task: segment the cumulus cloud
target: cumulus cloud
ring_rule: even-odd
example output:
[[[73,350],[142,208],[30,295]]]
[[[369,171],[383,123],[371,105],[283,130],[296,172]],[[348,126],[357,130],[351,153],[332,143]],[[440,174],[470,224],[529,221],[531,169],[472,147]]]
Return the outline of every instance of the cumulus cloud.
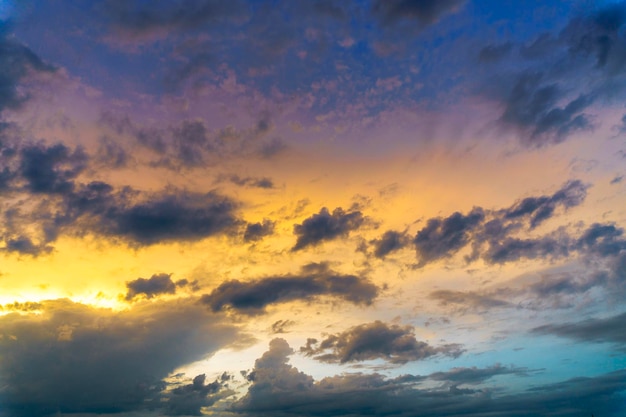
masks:
[[[390,253],[397,251],[405,247],[410,243],[410,239],[406,232],[399,232],[392,230],[388,230],[379,239],[375,239],[370,242],[374,249],[374,256],[378,258],[383,258]]]
[[[179,366],[204,358],[235,339],[237,332],[233,326],[222,323],[199,306],[186,300],[136,305],[132,309],[115,312],[60,299],[40,302],[37,315],[13,313],[0,317],[0,379],[1,383],[0,402],[4,410],[8,410],[11,416],[27,416],[63,413],[112,413],[160,407],[158,396],[165,386],[162,379]]]
[[[333,296],[355,304],[370,305],[379,293],[379,288],[366,278],[361,276],[340,274],[331,270],[325,263],[305,265],[299,274],[294,275],[274,276],[248,281],[231,280],[223,282],[209,294],[202,296],[201,301],[215,311],[219,311],[228,307],[244,314],[258,314],[264,312],[265,308],[269,305],[299,300],[308,301],[320,296]]]
[[[308,339],[306,346],[300,347],[300,352],[308,356],[312,356],[319,361],[333,363],[342,363],[362,361],[377,359],[384,359],[395,364],[401,364],[411,361],[423,360],[433,356],[445,356],[458,357],[463,351],[459,344],[451,344],[435,347],[416,339],[414,333],[414,329],[410,326],[389,325],[379,321],[360,325],[337,334],[329,335],[319,342],[315,339]]]
[[[424,265],[427,263],[452,255],[465,246],[470,240],[470,233],[474,231],[483,221],[485,217],[484,210],[477,208],[466,215],[457,212],[446,218],[433,218],[428,220],[427,225],[418,232],[413,242],[417,250],[420,265]]]
[[[246,228],[244,234],[244,241],[251,242],[260,240],[264,237],[273,234],[275,225],[275,222],[271,221],[267,219],[264,219],[263,222],[250,223],[246,225]]]
[[[344,211],[341,207],[334,209],[331,214],[328,209],[324,207],[319,212],[306,219],[300,224],[294,225],[294,233],[297,237],[296,243],[291,251],[297,251],[305,248],[309,246],[314,246],[326,241],[347,236],[352,231],[356,230],[364,224],[365,218],[360,211]]]
[[[127,282],[126,285],[128,289],[125,299],[129,301],[140,296],[143,296],[149,299],[162,294],[175,294],[177,285],[171,279],[171,274],[166,274],[162,273],[153,275],[149,278],[138,278],[135,280]]]
[[[626,389],[625,371],[619,371],[593,377],[580,377],[553,384],[536,386],[526,391],[502,393],[508,387],[502,386],[491,387],[484,384],[494,385],[493,379],[501,375],[525,376],[529,372],[526,368],[508,367],[497,365],[485,368],[458,368],[425,376],[413,375],[404,375],[394,378],[386,378],[378,374],[343,374],[324,378],[317,381],[288,363],[289,358],[294,352],[284,339],[274,339],[270,344],[270,348],[256,362],[250,378],[252,382],[246,395],[232,404],[231,411],[246,416],[327,416],[331,415],[412,416],[418,411],[427,417],[441,417],[453,415],[471,415],[475,417],[486,417],[496,415],[522,415],[532,417],[557,416],[576,417],[593,409],[596,414],[616,416],[624,410],[624,403],[620,399]]]

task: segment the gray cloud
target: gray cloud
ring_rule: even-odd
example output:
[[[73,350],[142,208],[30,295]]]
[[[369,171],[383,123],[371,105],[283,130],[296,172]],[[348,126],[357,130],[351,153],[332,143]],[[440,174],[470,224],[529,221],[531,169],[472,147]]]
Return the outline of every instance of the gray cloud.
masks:
[[[475,417],[487,417],[497,415],[536,417],[556,416],[575,417],[588,414],[590,409],[597,415],[616,417],[626,408],[620,398],[626,390],[626,371],[619,371],[591,378],[580,377],[554,384],[536,386],[530,390],[507,394],[496,394],[507,387],[483,387],[484,383],[500,375],[524,376],[528,371],[523,368],[496,366],[485,368],[456,368],[448,372],[440,372],[427,376],[404,375],[396,378],[385,378],[378,374],[345,374],[324,378],[318,381],[289,364],[289,356],[294,353],[284,339],[274,339],[270,344],[270,349],[256,361],[251,385],[245,396],[232,404],[231,411],[246,416],[337,416],[341,415],[400,416],[414,416],[417,412],[426,417],[445,417],[453,415],[465,415]],[[420,386],[427,380],[442,384],[438,386]]]
[[[177,285],[171,279],[171,274],[166,274],[162,273],[153,275],[149,278],[138,278],[134,280],[126,282],[126,286],[128,289],[125,299],[129,301],[142,296],[149,299],[162,294],[175,294]]]
[[[525,44],[510,44],[510,48],[499,49],[499,45],[488,45],[481,52],[482,61],[493,65],[493,72],[489,71],[480,88],[502,105],[503,110],[499,121],[502,125],[516,130],[523,144],[534,148],[562,142],[576,132],[595,129],[591,112],[592,106],[610,104],[624,91],[624,77],[626,73],[626,43],[623,36],[623,29],[626,22],[626,7],[622,1],[591,9],[572,17],[560,31],[542,34]],[[483,59],[492,57],[497,58],[506,52],[511,55],[512,59]],[[513,64],[518,71],[510,71]],[[520,52],[516,57],[514,51]]]
[[[464,3],[466,0],[375,0],[373,3],[373,11],[374,15],[380,18],[383,23],[387,25],[395,23],[402,20],[412,20],[417,21],[420,25],[425,26],[432,24],[439,20],[442,16],[454,10]]]
[[[331,214],[325,206],[319,212],[306,219],[300,224],[294,225],[294,233],[297,237],[296,243],[291,251],[297,251],[309,246],[315,246],[325,241],[332,240],[336,238],[348,236],[350,232],[356,230],[365,222],[365,218],[360,211],[344,211],[341,207],[334,209]]]
[[[354,275],[342,275],[331,270],[325,263],[320,264],[309,264],[302,268],[300,274],[270,277],[244,282],[237,280],[226,281],[221,284],[210,293],[203,296],[201,301],[215,311],[219,311],[228,307],[245,314],[261,314],[268,305],[298,300],[309,300],[319,296],[334,296],[356,304],[370,305],[378,294],[379,290],[373,283],[366,278]]]
[[[438,301],[442,306],[458,306],[462,309],[467,309],[471,310],[484,311],[494,308],[503,307],[511,307],[512,305],[507,301],[496,297],[492,295],[471,291],[465,292],[461,291],[443,290],[438,290],[431,293],[430,297]]]
[[[500,364],[497,364],[490,367],[482,368],[473,367],[469,368],[464,367],[454,368],[449,371],[443,372],[436,372],[428,376],[430,379],[438,381],[445,381],[453,386],[457,386],[462,384],[475,385],[484,383],[487,380],[500,375],[507,375],[511,374],[519,376],[527,376],[529,372],[527,368],[506,367]]]
[[[163,397],[164,411],[166,415],[177,416],[199,416],[204,415],[200,409],[204,407],[209,407],[219,400],[232,394],[227,388],[227,382],[230,378],[229,374],[224,373],[221,377],[209,383],[206,383],[206,374],[201,374],[194,377],[191,383],[179,386],[167,392]]]
[[[374,248],[374,256],[378,258],[383,258],[390,253],[397,251],[405,247],[410,243],[410,239],[405,232],[400,232],[389,230],[382,235],[380,239],[375,239],[369,242]]]
[[[64,145],[60,143],[49,147],[43,144],[29,145],[21,149],[21,154],[20,173],[27,182],[28,190],[33,193],[66,193],[71,192],[74,186],[74,179],[86,168],[88,157],[81,147],[72,151]]]
[[[439,259],[450,256],[465,246],[470,240],[471,233],[480,226],[485,217],[484,211],[480,208],[476,208],[466,216],[457,212],[446,218],[435,218],[429,219],[426,226],[418,232],[413,242],[417,250],[420,266],[425,264]]]
[[[487,210],[477,207],[467,214],[457,212],[447,217],[429,218],[425,226],[419,230],[413,240],[419,261],[417,266],[423,266],[430,262],[449,257],[471,245],[472,253],[465,258],[469,262],[481,258],[489,263],[502,263],[526,259],[548,257],[555,258],[567,256],[572,248],[571,238],[564,232],[558,230],[550,234],[536,238],[522,238],[515,235],[524,230],[532,230],[557,214],[583,203],[589,186],[575,179],[566,183],[552,195],[525,198],[504,209],[498,210]]]
[[[0,363],[0,403],[9,416],[29,416],[62,413],[113,413],[151,408],[160,408],[159,394],[165,385],[161,380],[179,366],[201,359],[234,340],[237,331],[231,326],[223,324],[199,306],[184,299],[176,302],[139,304],[130,309],[117,312],[106,309],[99,309],[61,299],[40,302],[39,315],[25,315],[14,313],[0,317],[0,355],[3,359]]]
[[[265,177],[260,178],[250,177],[241,177],[235,174],[234,174],[227,177],[228,180],[234,184],[240,186],[257,187],[255,188],[271,189],[275,187],[273,182],[271,178]]]
[[[275,225],[275,222],[271,221],[267,219],[264,219],[263,222],[251,223],[247,224],[244,234],[244,241],[251,242],[260,240],[264,237],[273,234]]]
[[[173,1],[162,4],[150,6],[139,1],[109,0],[104,3],[102,10],[108,15],[114,28],[126,34],[133,36],[146,35],[163,30],[172,30],[183,31],[197,28],[208,23],[217,23],[220,19],[240,17],[245,10],[239,1],[225,3],[218,0]]]
[[[537,226],[554,215],[555,210],[560,207],[566,209],[580,205],[586,197],[589,186],[584,184],[578,180],[574,180],[566,183],[556,192],[552,196],[529,197],[519,201],[509,208],[504,210],[502,214],[504,218],[508,220],[523,217],[529,218],[531,229]]]
[[[343,363],[379,359],[384,359],[395,364],[401,364],[411,361],[423,360],[433,356],[445,356],[458,357],[463,351],[458,343],[434,347],[415,338],[414,329],[410,326],[388,325],[380,321],[359,325],[337,334],[333,334],[328,336],[320,342],[314,339],[308,339],[306,346],[300,347],[300,352],[308,356],[312,356],[319,361],[333,363]]]
[[[626,348],[626,332],[624,332],[624,326],[626,322],[626,312],[618,315],[599,319],[594,318],[572,323],[552,324],[542,326],[534,328],[532,332],[536,334],[550,334],[568,338],[584,342],[606,342],[615,344],[623,349]]]
[[[0,112],[6,109],[15,109],[20,107],[29,97],[29,93],[24,91],[20,86],[23,80],[28,78],[30,74],[37,73],[50,73],[55,71],[55,68],[38,57],[33,51],[23,44],[18,41],[10,32],[10,24],[6,21],[1,21],[0,27]]]

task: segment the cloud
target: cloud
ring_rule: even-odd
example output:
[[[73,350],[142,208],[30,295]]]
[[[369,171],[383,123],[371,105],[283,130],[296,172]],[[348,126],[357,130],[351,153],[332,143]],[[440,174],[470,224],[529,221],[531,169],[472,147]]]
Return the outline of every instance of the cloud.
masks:
[[[103,10],[110,19],[112,26],[122,33],[135,37],[147,35],[164,30],[184,31],[198,28],[208,23],[218,23],[220,19],[238,17],[245,11],[239,1],[225,3],[218,0],[173,1],[165,4],[150,6],[140,1],[109,0],[104,3]]]
[[[297,237],[296,243],[291,251],[297,251],[305,248],[309,246],[315,246],[323,242],[346,236],[352,231],[356,230],[365,223],[365,218],[360,211],[345,211],[340,207],[333,210],[332,215],[325,206],[319,212],[306,219],[300,224],[294,225],[294,233]]]
[[[491,64],[493,71],[486,71],[487,75],[480,86],[481,95],[486,93],[503,108],[499,121],[501,125],[515,130],[523,144],[530,147],[539,147],[559,143],[567,139],[575,132],[594,130],[593,108],[613,103],[624,90],[623,81],[626,71],[626,43],[623,36],[623,29],[626,22],[626,5],[622,2],[607,2],[597,7],[587,9],[571,18],[561,30],[543,33],[527,43],[515,44],[510,42],[499,45],[488,45],[481,52],[482,62]],[[506,52],[512,59],[485,59],[493,57],[498,58]],[[500,45],[510,45],[500,50]]]
[[[464,0],[376,0],[373,4],[373,12],[381,21],[384,25],[390,25],[402,20],[413,20],[424,26],[430,25],[436,22],[444,15],[454,11],[464,3]]]
[[[626,322],[626,312],[618,315],[599,319],[593,318],[577,322],[544,325],[533,329],[532,332],[536,334],[553,335],[564,337],[583,342],[603,342],[614,343],[622,349],[626,348],[626,335],[624,331],[624,325]]]
[[[378,258],[383,258],[390,253],[397,251],[405,247],[410,243],[410,239],[405,232],[400,232],[389,230],[382,235],[380,239],[375,239],[369,242],[374,248],[374,256]]]
[[[480,208],[476,208],[466,216],[457,212],[446,218],[433,218],[429,219],[426,226],[418,232],[413,242],[417,250],[419,261],[419,265],[424,265],[435,260],[450,256],[465,246],[470,240],[470,235],[483,221],[485,217],[484,211]]]
[[[72,191],[76,177],[86,169],[88,157],[82,148],[78,148],[73,151],[61,143],[50,146],[40,144],[24,146],[21,150],[20,174],[27,182],[28,190],[33,193],[55,193],[66,194]]]
[[[482,311],[489,310],[493,308],[504,307],[512,307],[511,303],[505,300],[497,298],[491,295],[485,294],[479,292],[469,291],[465,292],[461,291],[443,290],[438,290],[430,293],[430,297],[438,301],[443,306],[458,306],[463,309]]]
[[[598,415],[617,417],[625,408],[622,396],[626,390],[626,374],[623,370],[593,377],[580,377],[553,384],[535,386],[531,390],[512,392],[505,386],[488,387],[483,384],[500,375],[524,376],[529,372],[525,368],[507,367],[496,365],[485,368],[455,368],[447,372],[439,372],[426,376],[404,375],[394,378],[386,378],[378,374],[343,374],[324,378],[317,381],[288,363],[289,358],[294,352],[284,339],[274,339],[270,344],[270,348],[256,362],[250,378],[252,382],[245,396],[232,403],[231,411],[244,416],[332,416],[339,415],[402,416],[414,416],[417,412],[427,417],[441,417],[455,415],[482,417],[497,415],[536,417],[556,416],[575,417],[586,414],[591,410]]]
[[[463,249],[471,245],[472,253],[465,258],[469,262],[481,258],[487,262],[494,264],[527,259],[543,258],[547,256],[555,258],[567,256],[571,248],[571,238],[561,230],[537,238],[524,238],[517,236],[524,229],[531,231],[558,213],[582,204],[587,194],[588,186],[577,180],[566,183],[552,195],[525,198],[504,209],[498,210],[486,210],[477,206],[467,214],[457,212],[447,217],[439,217],[428,219],[426,225],[418,231],[413,241],[417,254],[420,267],[432,262],[452,256]]]
[[[508,220],[527,216],[530,221],[530,225],[531,229],[536,227],[554,215],[555,210],[559,207],[566,209],[580,205],[586,197],[589,186],[584,184],[578,180],[573,180],[566,183],[556,192],[552,196],[529,197],[517,202],[502,213],[504,218]]]
[[[0,363],[0,404],[12,416],[52,415],[58,413],[112,413],[160,407],[159,394],[165,385],[161,380],[178,367],[202,359],[234,340],[238,332],[233,326],[222,323],[199,306],[186,300],[135,305],[130,309],[117,312],[60,299],[40,302],[39,314],[9,314],[0,317],[0,355],[3,359]]]
[[[29,97],[29,93],[25,91],[22,85],[23,81],[33,74],[40,73],[51,73],[57,70],[53,66],[45,62],[26,46],[18,41],[10,32],[10,23],[3,21],[0,24],[0,92],[0,113],[6,109],[18,109]]]
[[[231,376],[224,372],[221,377],[209,383],[206,383],[206,375],[202,374],[195,376],[190,384],[181,385],[165,393],[163,396],[164,411],[166,415],[175,416],[199,416],[204,415],[200,409],[204,407],[209,407],[222,398],[230,396],[232,392],[225,389]]]
[[[261,240],[264,237],[273,234],[275,225],[275,222],[271,221],[267,219],[264,219],[263,222],[251,223],[247,224],[244,234],[244,241],[249,242]]]
[[[308,356],[312,356],[319,361],[333,363],[342,363],[380,359],[384,359],[395,364],[403,364],[410,361],[424,360],[430,357],[439,355],[444,356],[458,357],[463,351],[459,345],[453,344],[434,347],[415,338],[413,327],[409,326],[388,325],[379,321],[353,327],[341,333],[328,336],[320,342],[314,339],[308,339],[306,346],[300,347],[300,352]]]
[[[149,299],[162,294],[175,294],[177,285],[171,279],[171,274],[166,274],[162,273],[153,275],[149,278],[137,278],[136,280],[125,282],[128,289],[125,299],[129,301],[142,296]]]
[[[265,177],[260,178],[248,177],[241,177],[235,174],[234,174],[227,177],[229,181],[236,185],[241,186],[255,187],[257,188],[270,189],[275,188],[274,184],[271,178]]]
[[[443,372],[436,372],[428,376],[430,379],[438,381],[445,381],[453,386],[457,386],[462,384],[473,385],[482,384],[487,380],[500,375],[507,375],[511,374],[519,376],[528,376],[528,369],[526,368],[506,367],[500,364],[497,364],[493,366],[485,368],[480,368],[474,367],[468,368],[464,367],[454,368],[449,371]]]
[[[299,300],[307,301],[320,296],[334,296],[355,304],[370,305],[378,294],[379,290],[373,283],[366,278],[354,275],[344,275],[334,272],[324,263],[319,264],[313,263],[303,267],[299,275],[273,276],[245,282],[233,280],[223,282],[209,294],[202,295],[201,302],[207,305],[214,311],[220,311],[228,307],[241,313],[248,314],[260,314],[269,305]]]

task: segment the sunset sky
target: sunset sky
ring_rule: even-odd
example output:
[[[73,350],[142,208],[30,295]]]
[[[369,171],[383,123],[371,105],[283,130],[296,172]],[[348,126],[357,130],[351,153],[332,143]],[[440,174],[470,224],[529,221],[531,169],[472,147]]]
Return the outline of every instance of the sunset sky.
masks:
[[[626,2],[579,0],[167,0],[0,0],[0,417],[135,417],[184,416],[257,417],[362,416],[487,417],[499,416],[620,417],[626,415],[626,7]]]

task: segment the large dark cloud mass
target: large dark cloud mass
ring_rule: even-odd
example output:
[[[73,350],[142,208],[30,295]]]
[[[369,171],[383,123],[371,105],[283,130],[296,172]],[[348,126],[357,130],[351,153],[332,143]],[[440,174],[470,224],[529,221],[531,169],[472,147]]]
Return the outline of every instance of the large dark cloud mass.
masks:
[[[309,264],[302,268],[300,274],[270,277],[249,281],[232,280],[223,282],[209,294],[204,295],[201,301],[209,306],[214,311],[219,311],[228,307],[246,314],[257,314],[263,312],[268,305],[298,300],[309,300],[319,296],[332,296],[340,298],[352,303],[370,305],[379,293],[379,288],[366,278],[361,276],[340,274],[331,270],[326,263],[320,264]]]
[[[434,347],[425,342],[419,341],[415,338],[414,329],[409,326],[388,325],[379,321],[356,326],[338,334],[329,335],[321,341],[314,339],[308,339],[307,345],[301,348],[300,352],[324,362],[337,363],[343,363],[379,359],[384,359],[396,364],[401,364],[411,361],[422,360],[436,355],[458,357],[462,352],[460,345],[452,344]]]
[[[5,193],[13,196],[30,195],[31,201],[15,200],[14,205],[4,212],[4,238],[6,251],[32,255],[51,252],[51,244],[62,234],[76,235],[97,234],[120,240],[134,246],[144,246],[163,242],[186,241],[195,241],[218,234],[235,234],[239,225],[244,223],[235,215],[239,203],[215,192],[202,193],[170,188],[160,192],[143,192],[127,187],[116,188],[102,181],[80,182],[80,176],[88,167],[89,157],[81,148],[72,149],[62,144],[21,144],[9,141],[4,143],[0,160],[2,167],[2,186]],[[38,233],[33,233],[33,226],[38,226]]]
[[[292,250],[297,251],[309,246],[314,246],[326,241],[341,237],[345,237],[352,231],[356,230],[365,222],[365,218],[360,211],[344,211],[341,207],[334,209],[331,214],[328,209],[324,207],[319,212],[306,219],[300,224],[294,225],[294,233],[297,237],[297,241]]]
[[[318,381],[289,364],[288,360],[293,351],[284,339],[274,339],[270,344],[270,349],[257,360],[251,375],[252,384],[246,395],[232,405],[232,411],[247,416],[338,416],[342,415],[399,416],[414,416],[416,412],[425,417],[448,417],[454,415],[465,415],[475,417],[487,417],[497,415],[533,417],[559,416],[572,417],[589,414],[591,409],[597,415],[616,417],[626,408],[623,395],[626,390],[626,376],[623,370],[591,378],[584,377],[576,378],[554,384],[536,386],[529,390],[514,394],[499,393],[505,386],[490,387],[500,375],[525,376],[528,371],[522,368],[506,367],[500,365],[484,368],[458,368],[425,376],[406,375],[387,379],[378,374],[344,374],[325,378]],[[440,384],[434,387],[426,382]]]
[[[114,312],[106,309],[99,309],[61,299],[41,302],[38,315],[13,313],[0,317],[0,380],[3,388],[0,392],[1,415],[18,416],[52,415],[58,413],[110,413],[160,407],[159,393],[165,387],[162,379],[179,366],[201,359],[234,340],[236,332],[232,326],[223,324],[200,307],[187,301],[138,305],[127,311]]]

